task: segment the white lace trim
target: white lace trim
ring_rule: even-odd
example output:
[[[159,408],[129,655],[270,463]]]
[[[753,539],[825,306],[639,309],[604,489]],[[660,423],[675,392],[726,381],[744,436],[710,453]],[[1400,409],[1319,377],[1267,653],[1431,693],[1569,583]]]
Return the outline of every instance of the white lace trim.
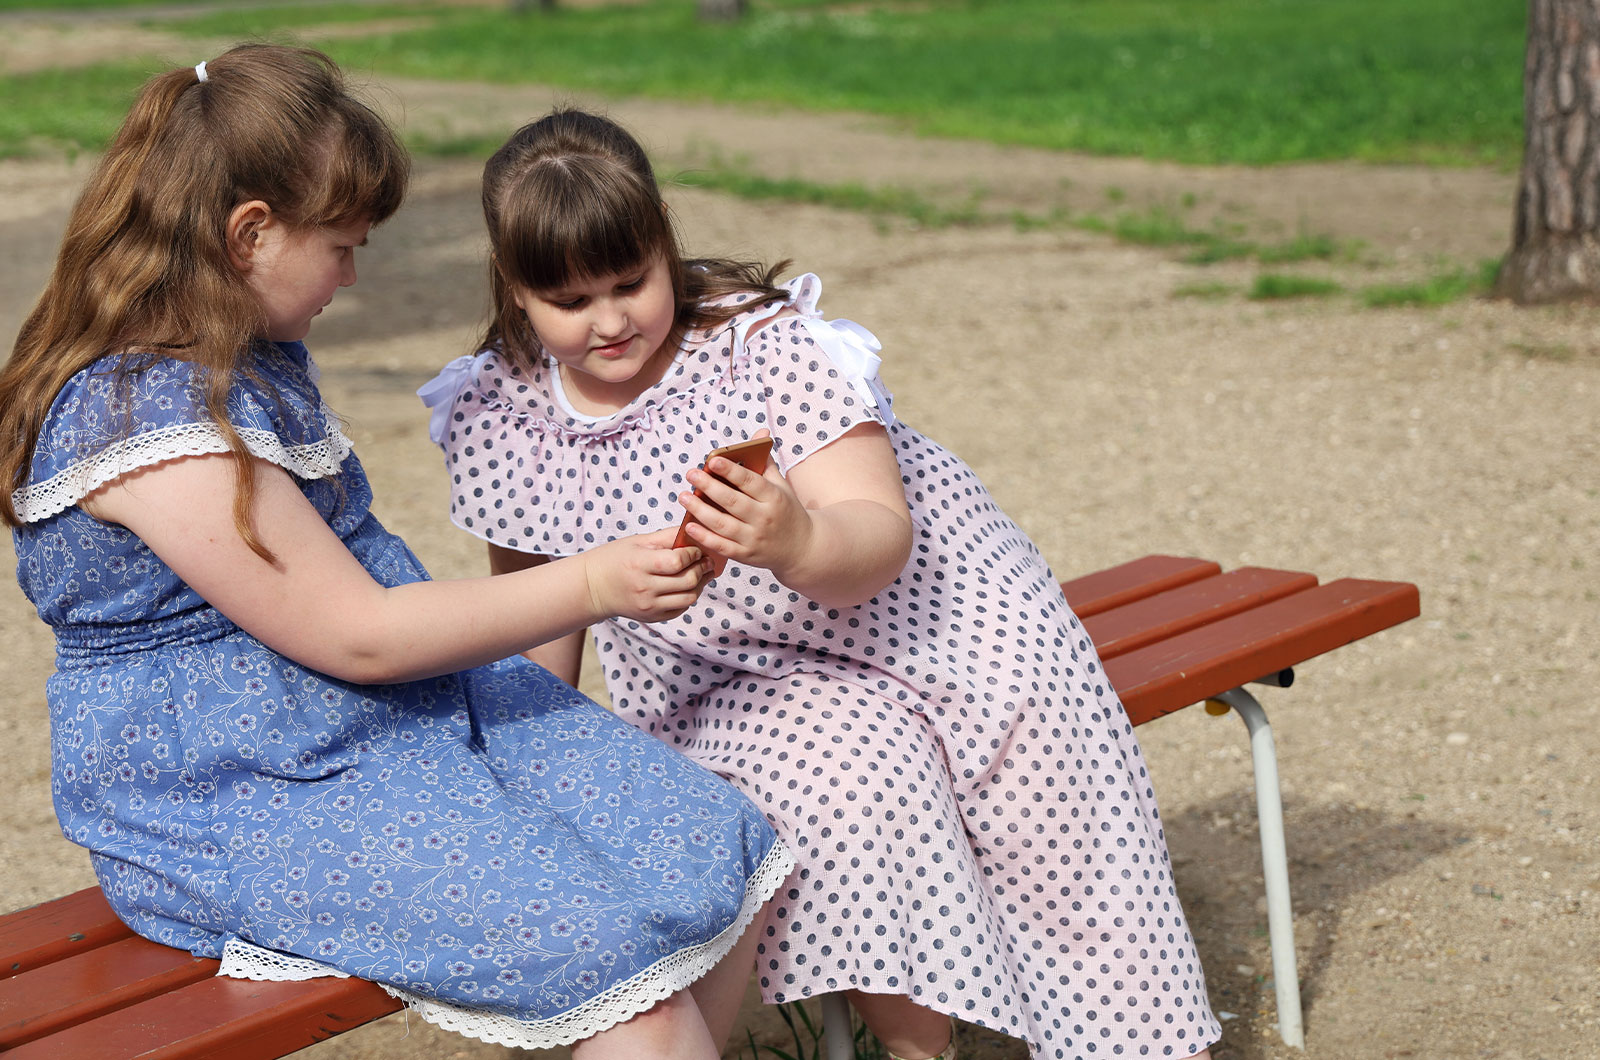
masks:
[[[44,481],[26,486],[12,493],[13,507],[20,522],[38,522],[61,512],[104,485],[136,470],[180,457],[227,452],[229,447],[219,428],[213,423],[198,422],[172,425],[117,442]],[[299,445],[286,445],[274,432],[250,427],[238,431],[247,450],[253,455],[279,465],[303,480],[335,475],[353,447],[330,411],[322,410],[327,433],[321,441]]]
[[[225,942],[218,975],[257,981],[304,981],[323,977],[349,978],[349,974],[317,961],[260,947],[236,937],[230,937]]]
[[[743,904],[736,919],[712,940],[676,952],[573,1009],[544,1020],[523,1020],[512,1016],[450,1004],[381,983],[376,984],[426,1020],[444,1028],[485,1042],[526,1049],[548,1049],[585,1039],[629,1019],[706,975],[732,948],[752,920],[794,868],[795,860],[780,840],[748,880]],[[228,939],[218,975],[265,981],[296,981],[327,976],[347,978],[347,974],[310,959],[260,948],[241,939]]]

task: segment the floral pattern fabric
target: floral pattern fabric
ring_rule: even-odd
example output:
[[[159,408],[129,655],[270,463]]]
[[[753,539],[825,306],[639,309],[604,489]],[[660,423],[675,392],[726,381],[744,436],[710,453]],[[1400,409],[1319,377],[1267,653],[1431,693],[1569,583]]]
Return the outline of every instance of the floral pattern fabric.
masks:
[[[75,502],[104,480],[171,457],[226,449],[205,408],[202,380],[192,363],[106,359],[78,374],[57,396],[36,450],[29,485],[13,495],[24,523],[15,533],[19,583],[58,638],[57,672],[49,679],[54,803],[66,837],[87,848],[110,904],[139,935],[204,956],[239,958],[259,973],[277,957],[378,982],[443,1024],[526,1048],[563,1044],[626,1018],[709,971],[789,870],[792,860],[758,810],[728,785],[521,658],[434,679],[382,686],[355,685],[309,670],[269,649],[208,605],[131,532],[92,519]],[[371,516],[368,480],[316,391],[313,366],[299,343],[261,348],[256,382],[240,379],[226,410],[253,453],[290,469],[310,501],[376,580],[390,587],[427,577],[414,555]]]

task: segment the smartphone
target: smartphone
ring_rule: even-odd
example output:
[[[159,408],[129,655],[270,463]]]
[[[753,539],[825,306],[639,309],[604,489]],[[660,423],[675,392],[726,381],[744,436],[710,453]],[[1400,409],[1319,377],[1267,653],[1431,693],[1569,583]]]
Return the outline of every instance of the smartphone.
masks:
[[[770,437],[740,442],[715,449],[707,455],[702,464],[702,469],[714,457],[723,457],[758,474],[764,474],[768,464],[772,442]],[[687,526],[695,519],[686,513],[673,544],[674,549],[694,544],[686,533]],[[699,498],[707,499],[699,489],[694,489],[694,495]]]

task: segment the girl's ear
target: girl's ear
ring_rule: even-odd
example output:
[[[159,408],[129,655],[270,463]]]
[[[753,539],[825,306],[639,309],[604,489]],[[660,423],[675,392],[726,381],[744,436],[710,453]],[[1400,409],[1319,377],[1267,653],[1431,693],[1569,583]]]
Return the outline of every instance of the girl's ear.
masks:
[[[248,272],[254,264],[256,252],[259,248],[263,228],[274,221],[272,209],[262,200],[251,200],[237,205],[230,213],[225,228],[225,240],[230,262],[241,272]]]
[[[521,313],[525,316],[529,310],[530,303],[534,302],[535,297],[531,291],[508,281],[501,275],[500,279],[505,295],[505,299]]]
[[[499,292],[503,293],[505,300],[520,309],[522,305],[518,292],[519,288],[507,277],[495,252],[491,249],[489,259],[492,283]]]

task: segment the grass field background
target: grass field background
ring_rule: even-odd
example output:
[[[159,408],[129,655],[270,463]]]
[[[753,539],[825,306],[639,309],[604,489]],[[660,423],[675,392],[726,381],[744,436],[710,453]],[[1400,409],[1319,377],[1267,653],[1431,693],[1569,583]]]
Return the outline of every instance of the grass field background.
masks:
[[[0,0],[0,17],[103,8],[116,17],[215,46],[220,39],[314,43],[359,77],[543,84],[601,96],[692,100],[874,114],[912,133],[1180,163],[1260,165],[1327,160],[1512,169],[1521,157],[1525,8],[1508,0],[1010,0],[926,0],[920,3],[753,0],[746,17],[730,25],[699,22],[693,0],[559,0],[555,11],[514,13],[504,2],[169,3],[156,7],[120,0]],[[1286,265],[1363,259],[1363,247],[1305,230],[1263,241],[1225,223],[1195,219],[1190,201],[1129,208],[1110,198],[1094,211],[1002,212],[989,206],[980,187],[965,201],[932,202],[910,187],[819,184],[747,171],[736,162],[714,160],[664,178],[748,198],[819,204],[925,226],[1007,223],[1019,228],[1071,226],[1103,232],[1123,242],[1165,247],[1195,265],[1250,257],[1266,270],[1244,294],[1251,299],[1325,298],[1346,293],[1369,305],[1444,304],[1487,290],[1499,261],[1437,261],[1425,277],[1349,288],[1325,277],[1278,273]],[[97,150],[110,139],[140,84],[163,65],[150,56],[124,55],[113,62],[0,76],[0,158]],[[502,135],[443,135],[414,127],[405,135],[418,155],[484,157],[498,146]],[[1213,298],[1215,284],[1182,293]]]
[[[114,7],[166,30],[205,36],[294,41],[328,24],[341,24],[344,34],[318,44],[347,67],[377,75],[550,84],[609,94],[745,102],[883,114],[917,133],[1190,163],[1266,164],[1315,159],[1512,166],[1520,155],[1525,5],[1505,0],[954,0],[902,3],[755,0],[745,18],[731,25],[698,22],[692,0],[575,6],[515,15],[506,4],[337,3],[267,6],[194,4],[192,15],[167,5],[144,17],[136,4],[0,0],[0,9]],[[6,104],[0,118],[0,155],[99,147],[108,137],[152,63],[132,57],[88,72],[44,72],[0,78]],[[419,151],[474,150],[478,145],[417,143]]]

